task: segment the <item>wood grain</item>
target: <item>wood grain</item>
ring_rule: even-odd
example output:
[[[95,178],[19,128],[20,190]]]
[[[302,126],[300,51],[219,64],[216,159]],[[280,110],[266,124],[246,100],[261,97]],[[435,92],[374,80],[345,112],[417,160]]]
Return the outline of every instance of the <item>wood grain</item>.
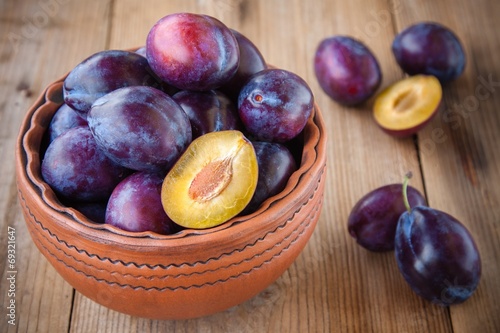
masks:
[[[499,264],[500,212],[498,207],[500,194],[500,153],[498,147],[500,140],[500,117],[497,109],[500,104],[500,69],[493,50],[500,50],[500,40],[498,35],[491,35],[487,33],[495,24],[500,7],[500,3],[487,1],[477,2],[473,5],[466,1],[457,1],[452,7],[438,2],[431,8],[416,6],[404,11],[398,17],[397,24],[400,29],[416,21],[427,19],[438,21],[449,27],[461,37],[466,51],[468,64],[465,74],[456,81],[444,87],[445,101],[444,109],[432,123],[419,136],[422,165],[429,202],[431,206],[449,213],[461,221],[472,233],[477,243],[482,257],[483,269],[482,279],[476,295],[466,302],[450,309],[454,332],[497,331],[500,309],[500,268]],[[480,7],[490,9],[478,13]]]
[[[299,74],[310,84],[329,130],[327,182],[324,207],[316,230],[302,254],[283,276],[256,297],[238,306],[208,317],[182,321],[155,321],[132,317],[109,310],[76,293],[57,274],[39,253],[29,238],[18,206],[13,163],[0,163],[1,244],[6,244],[6,226],[15,226],[18,234],[18,325],[10,328],[5,321],[0,321],[1,332],[292,332],[500,332],[500,244],[500,155],[498,150],[500,122],[500,70],[497,59],[500,43],[499,2],[482,0],[473,3],[468,1],[424,1],[418,2],[395,0],[354,1],[246,0],[176,0],[172,1],[96,0],[82,2],[67,0],[22,1],[5,0],[0,3],[0,156],[3,161],[12,160],[15,137],[25,111],[46,84],[57,78],[93,52],[104,49],[121,49],[144,45],[148,31],[158,19],[169,13],[185,11],[213,15],[250,38],[258,47],[269,63]],[[329,99],[321,90],[315,78],[312,65],[315,49],[323,38],[337,34],[352,35],[363,41],[379,59],[383,74],[382,88],[404,76],[392,57],[390,46],[395,35],[410,24],[423,20],[438,21],[450,27],[460,36],[468,56],[466,71],[460,78],[444,87],[445,109],[414,139],[395,140],[377,128],[371,114],[372,100],[356,108],[343,107]],[[430,205],[454,215],[470,229],[478,244],[483,260],[483,277],[476,293],[465,303],[449,308],[437,307],[416,296],[407,285],[397,269],[393,253],[373,254],[357,246],[347,232],[346,221],[351,208],[362,195],[379,186],[400,181],[405,173],[411,170],[415,174],[411,184],[426,194]],[[29,20],[40,16],[41,3],[58,3],[39,30],[13,44],[11,31],[28,35]],[[6,259],[2,252],[0,267],[2,279],[6,277]],[[0,295],[6,301],[6,287],[2,280]]]
[[[0,264],[2,281],[0,289],[2,300],[7,300],[6,266],[6,239],[8,226],[16,228],[16,266],[17,271],[16,288],[16,326],[8,325],[3,305],[0,332],[64,332],[68,330],[72,307],[73,289],[60,277],[39,252],[31,240],[23,220],[17,198],[13,161],[15,142],[20,124],[25,112],[45,86],[68,71],[82,60],[82,56],[103,48],[105,44],[107,28],[97,25],[85,26],[94,19],[107,19],[109,15],[109,2],[101,1],[88,1],[84,4],[73,1],[50,2],[53,7],[45,7],[40,1],[1,1],[0,37],[0,118],[0,180],[0,211],[2,215],[0,222],[2,253]]]

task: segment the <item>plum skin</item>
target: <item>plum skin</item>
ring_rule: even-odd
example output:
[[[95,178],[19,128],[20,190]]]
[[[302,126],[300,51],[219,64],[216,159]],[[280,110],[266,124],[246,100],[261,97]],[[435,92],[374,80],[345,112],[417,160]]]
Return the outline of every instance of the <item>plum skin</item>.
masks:
[[[252,75],[257,73],[267,68],[267,65],[263,56],[255,44],[249,39],[238,31],[231,29],[238,43],[240,54],[239,64],[236,74],[224,85],[218,89],[233,100],[237,101],[239,93],[242,88]]]
[[[215,89],[228,82],[237,71],[239,62],[239,49],[237,41],[231,30],[218,20],[210,16],[188,13],[178,13],[164,16],[153,26],[148,34],[146,42],[146,54],[148,62],[156,75],[166,82],[180,89],[202,91]]]
[[[266,142],[252,142],[257,157],[258,167],[258,176],[257,187],[251,200],[241,214],[246,215],[256,211],[263,202],[270,197],[277,194],[283,190],[293,172],[297,170],[297,165],[292,154],[283,144]]]
[[[94,54],[89,57],[73,68],[64,81],[63,90],[64,101],[81,116],[85,119],[93,103],[99,98],[110,92],[123,87],[130,86],[158,86],[159,83],[148,63],[144,57],[136,53],[122,50],[106,50]]]
[[[398,267],[404,278],[413,290],[420,296],[436,304],[446,306],[461,303],[470,297],[478,286],[481,274],[481,261],[478,249],[471,235],[464,225],[447,213],[427,207],[417,206],[410,211],[402,214],[398,223],[395,240],[395,255]]]
[[[374,55],[364,44],[359,41],[347,36],[334,36],[321,41],[317,48],[314,59],[314,69],[316,77],[323,91],[334,100],[341,104],[348,106],[352,106],[360,104],[364,102],[372,96],[380,86],[382,79],[382,73],[378,62]]]
[[[165,214],[161,201],[161,188],[163,181],[163,177],[156,173],[136,172],[126,178],[117,185],[112,193],[108,202],[105,214],[105,223],[109,224],[124,230],[136,232],[150,231],[162,234],[172,234],[181,229]]]
[[[296,137],[303,130],[312,111],[314,104],[314,97],[312,91],[304,80],[294,73],[280,69],[266,69],[253,75],[241,90],[238,99],[238,112],[245,128],[255,140],[284,143]]]
[[[93,105],[88,115],[88,123],[97,143],[107,156],[117,163],[131,169],[139,171],[165,172],[169,169],[191,141],[192,137],[190,121],[188,117],[182,109],[170,96],[155,88],[144,86],[132,86],[118,89],[98,99]]]
[[[409,75],[422,74],[434,75],[443,83],[453,80],[462,74],[466,65],[466,56],[462,44],[456,35],[448,28],[440,24],[432,22],[422,22],[413,25],[407,28],[396,36],[392,44],[392,52],[399,66]]]
[[[54,115],[48,127],[47,132],[49,142],[51,142],[57,137],[63,133],[71,128],[79,126],[87,126],[87,121],[79,115],[79,114],[66,104],[62,104],[58,109]]]
[[[243,126],[240,121],[236,106],[227,96],[218,91],[210,91],[204,92],[181,90],[171,97],[178,103],[188,116],[191,123],[192,135],[193,139],[210,132],[226,130],[241,130]]]
[[[370,251],[377,252],[390,251],[394,249],[394,239],[399,218],[402,213],[406,211],[403,198],[402,184],[389,184],[373,190],[366,194],[354,205],[348,218],[348,231],[360,246]],[[408,186],[407,191],[408,200],[411,207],[422,205],[426,205],[426,201],[422,194],[415,188]]]
[[[41,169],[42,177],[56,193],[61,198],[80,201],[98,201],[107,200],[116,185],[129,174],[129,170],[115,163],[100,150],[88,126],[79,126],[68,130],[56,138],[50,144],[42,161]]]

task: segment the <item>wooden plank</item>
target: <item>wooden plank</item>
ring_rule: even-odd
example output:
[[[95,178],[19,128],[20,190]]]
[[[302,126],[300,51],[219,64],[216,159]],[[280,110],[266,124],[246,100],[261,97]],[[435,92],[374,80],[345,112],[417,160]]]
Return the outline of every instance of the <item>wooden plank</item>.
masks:
[[[436,2],[431,6],[409,6],[398,15],[397,26],[399,31],[414,22],[424,20],[437,21],[449,27],[462,39],[467,56],[467,65],[464,74],[457,80],[444,87],[445,108],[419,136],[422,163],[429,203],[437,209],[445,211],[454,216],[469,228],[476,241],[482,256],[483,272],[479,287],[475,295],[464,303],[450,308],[454,332],[500,332],[500,281],[499,248],[500,230],[499,226],[500,216],[500,153],[498,147],[500,140],[500,117],[497,109],[500,104],[500,69],[496,55],[500,47],[500,39],[498,33],[498,14],[500,10],[500,3],[488,0],[472,2],[465,1],[446,1]]]
[[[401,77],[401,72],[395,67],[390,54],[390,44],[394,35],[391,8],[383,1],[366,2],[362,1],[341,2],[317,1],[314,6],[302,1],[159,1],[153,1],[146,6],[140,6],[133,0],[121,0],[114,2],[110,48],[125,48],[142,44],[149,29],[159,18],[169,13],[184,11],[206,13],[219,18],[231,27],[237,29],[255,42],[269,63],[296,72],[309,82],[323,111],[329,133],[327,189],[325,195],[326,204],[317,230],[303,253],[287,272],[264,292],[245,303],[213,316],[188,321],[153,321],[126,316],[106,309],[77,294],[71,328],[72,332],[103,332],[119,329],[125,331],[161,332],[222,331],[254,332],[357,331],[411,332],[424,331],[451,331],[447,309],[431,307],[409,291],[398,271],[392,254],[371,254],[357,246],[347,233],[346,222],[350,209],[361,196],[377,186],[400,181],[409,168],[415,172],[413,186],[423,189],[416,152],[413,140],[395,140],[381,132],[372,120],[369,103],[357,109],[344,108],[328,99],[321,91],[312,71],[312,59],[316,46],[322,38],[334,34],[357,35],[372,48],[380,60],[384,73],[384,86]]]
[[[203,318],[181,321],[156,321],[132,317],[109,310],[76,293],[52,268],[34,246],[24,225],[17,200],[13,163],[0,163],[0,244],[6,244],[8,226],[16,227],[17,265],[16,304],[17,326],[11,328],[5,320],[0,321],[0,332],[66,331],[77,332],[306,332],[368,331],[387,332],[500,332],[500,282],[499,247],[500,195],[498,187],[500,166],[498,147],[499,138],[500,72],[496,56],[500,43],[496,13],[500,12],[500,3],[484,0],[472,3],[462,0],[407,2],[397,1],[340,1],[318,0],[313,3],[297,0],[154,0],[144,3],[133,0],[91,0],[83,2],[64,0],[0,1],[0,161],[11,161],[18,128],[25,111],[46,84],[63,74],[92,53],[107,48],[126,48],[143,45],[149,29],[160,18],[169,13],[184,11],[208,14],[217,17],[229,26],[242,32],[256,44],[270,63],[299,74],[309,83],[323,112],[329,136],[327,182],[324,207],[318,226],[305,250],[285,274],[255,298],[221,313]],[[383,87],[404,76],[392,57],[390,46],[396,32],[420,20],[435,20],[449,26],[461,36],[468,55],[468,65],[463,77],[445,87],[445,109],[418,137],[418,153],[412,139],[397,140],[379,131],[371,116],[371,101],[357,108],[345,108],[330,100],[321,90],[314,76],[312,62],[315,50],[321,39],[336,34],[356,36],[370,47],[379,60],[384,74]],[[421,299],[412,292],[399,273],[392,253],[372,254],[357,246],[347,233],[347,217],[353,204],[370,189],[389,183],[398,182],[409,169],[415,174],[411,185],[427,192],[430,204],[455,216],[469,228],[476,239],[483,258],[483,277],[477,293],[464,304],[448,308],[437,307]],[[6,256],[0,255],[0,293],[4,310],[8,301]]]
[[[426,303],[405,291],[407,287],[397,269],[393,253],[377,254],[370,253],[356,245],[347,232],[347,218],[351,208],[362,195],[379,186],[391,183],[401,182],[403,175],[410,170],[415,174],[412,185],[422,190],[419,166],[412,140],[396,140],[382,132],[374,123],[371,113],[371,101],[357,108],[344,108],[331,101],[320,89],[312,75],[307,75],[325,116],[329,132],[329,177],[326,201],[330,203],[323,211],[324,220],[315,234],[317,240],[309,243],[321,259],[326,277],[323,287],[330,293],[323,306],[327,308],[330,326],[327,331],[381,331],[385,332],[440,331],[451,331],[446,310],[429,307]],[[302,8],[311,18],[311,22],[303,22],[302,27],[308,26],[310,45],[307,49],[309,55],[307,63],[311,66],[315,48],[322,38],[337,34],[355,36],[366,44],[378,58],[384,75],[382,88],[401,77],[401,73],[394,65],[390,52],[390,45],[394,36],[391,18],[396,10],[382,1],[352,1],[331,3],[325,2],[319,6]],[[384,311],[373,311],[374,306]]]
[[[92,25],[86,26],[96,17],[106,21],[110,1],[97,0],[82,2],[63,0],[31,1],[17,1],[9,0],[0,2],[0,161],[0,188],[0,211],[2,215],[0,222],[2,253],[0,265],[2,308],[1,332],[63,332],[68,330],[73,298],[73,290],[56,272],[39,252],[32,242],[25,225],[17,199],[14,165],[13,161],[16,137],[22,119],[26,111],[46,85],[58,78],[83,59],[82,57],[103,48],[106,38],[107,26]],[[7,292],[9,285],[6,281],[8,268],[4,254],[8,227],[13,227],[16,231],[16,288],[15,297],[9,297]],[[16,326],[9,325],[5,317],[7,302],[14,298],[16,302]]]

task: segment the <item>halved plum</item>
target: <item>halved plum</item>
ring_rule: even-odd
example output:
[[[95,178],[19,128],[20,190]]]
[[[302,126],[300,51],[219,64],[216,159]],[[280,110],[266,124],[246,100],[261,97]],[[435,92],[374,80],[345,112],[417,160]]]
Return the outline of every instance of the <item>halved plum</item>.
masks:
[[[440,82],[436,77],[428,75],[416,75],[401,80],[391,85],[382,91],[376,98],[373,111],[374,117],[378,125],[386,132],[394,136],[401,137],[405,137],[413,135],[425,126],[439,110],[442,98],[442,88]]]
[[[241,212],[251,200],[256,188],[258,179],[258,164],[256,154],[252,144],[240,131],[234,130],[207,133],[194,140],[169,172],[163,181],[161,197],[163,207],[168,216],[176,223],[187,228],[202,229],[217,226],[227,221]]]

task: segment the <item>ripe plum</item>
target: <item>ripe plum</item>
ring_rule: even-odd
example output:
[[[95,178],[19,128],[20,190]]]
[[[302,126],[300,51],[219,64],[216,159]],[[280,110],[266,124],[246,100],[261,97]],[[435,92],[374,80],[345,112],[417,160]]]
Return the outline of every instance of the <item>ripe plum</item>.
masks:
[[[209,16],[190,13],[175,13],[166,16],[159,20],[151,29],[147,37],[146,46],[146,55],[152,69],[162,80],[180,89],[191,90],[209,90],[217,88],[230,80],[237,70],[239,62],[239,50],[237,41],[230,29],[217,19]]]
[[[341,104],[350,106],[359,104],[365,101],[373,95],[380,85],[382,78],[380,67],[376,58],[368,47],[359,41],[347,36],[334,36],[321,41],[316,51],[314,61],[314,68],[316,77],[320,85],[327,95]]]
[[[134,170],[156,172],[166,172],[185,149],[191,141],[191,127],[188,117],[179,105],[169,96],[161,91],[151,87],[141,86],[133,86],[118,89],[98,99],[93,105],[88,115],[88,124],[100,148],[115,162]]]
[[[305,81],[294,73],[280,69],[265,69],[252,76],[240,92],[238,100],[238,111],[241,119],[246,129],[254,139],[262,141],[277,142],[286,142],[297,136],[303,130],[312,111],[314,103],[314,98],[311,90]]]
[[[230,99],[218,91],[199,92],[184,90],[175,94],[173,98],[182,108],[190,119],[193,139],[210,132],[225,130],[240,130],[242,126],[236,107]]]
[[[267,68],[267,65],[263,56],[255,44],[242,34],[235,30],[231,30],[233,33],[238,43],[240,54],[238,70],[234,76],[223,86],[219,89],[230,98],[237,102],[238,96],[241,89],[253,74],[257,73]]]
[[[159,83],[147,61],[144,57],[136,53],[122,50],[109,50],[96,53],[86,59],[75,67],[68,75],[64,81],[63,88],[64,101],[73,109],[79,113],[82,117],[86,118],[88,112],[95,101],[106,94],[119,88],[130,86],[158,86]]]
[[[41,165],[41,172],[43,178],[57,194],[66,199],[84,201],[100,201],[107,200],[116,185],[130,173],[127,169],[117,164],[107,157],[99,148],[88,126],[79,126],[68,130],[52,141],[48,147]]]
[[[291,175],[297,168],[297,166],[293,156],[290,152],[284,145],[279,143],[259,142],[253,142],[254,147],[258,163],[258,181],[256,189],[251,201],[241,214],[249,214],[257,210],[262,203],[268,198],[281,192],[285,187]]]
[[[424,74],[436,76],[442,83],[456,79],[464,70],[466,63],[466,56],[462,44],[456,35],[448,28],[440,24],[431,22],[420,22],[409,27],[397,35],[392,44],[392,51],[396,60],[402,69],[407,73],[411,75],[420,74]]]
[[[377,252],[394,250],[394,239],[399,218],[406,210],[403,198],[402,184],[391,184],[383,186],[371,191],[365,195],[354,205],[348,218],[348,230],[351,236],[356,239],[357,243],[368,250]],[[408,200],[411,207],[422,205],[426,205],[425,199],[419,191],[410,186],[407,189]]]
[[[74,127],[87,125],[87,121],[71,108],[67,104],[63,104],[55,113],[50,123],[47,131],[48,135],[49,142],[51,142],[57,137],[69,129]]]
[[[447,306],[463,302],[471,296],[477,287],[481,276],[481,262],[478,249],[471,235],[465,226],[449,214],[429,207],[418,206],[402,214],[398,223],[395,240],[395,255],[400,272],[413,290],[420,296],[437,304]]]
[[[161,189],[163,181],[163,177],[158,174],[143,172],[136,172],[126,178],[118,184],[111,195],[106,209],[105,222],[124,230],[137,232],[148,231],[152,231],[161,234],[171,234],[180,230],[166,214],[162,207],[161,198]]]

